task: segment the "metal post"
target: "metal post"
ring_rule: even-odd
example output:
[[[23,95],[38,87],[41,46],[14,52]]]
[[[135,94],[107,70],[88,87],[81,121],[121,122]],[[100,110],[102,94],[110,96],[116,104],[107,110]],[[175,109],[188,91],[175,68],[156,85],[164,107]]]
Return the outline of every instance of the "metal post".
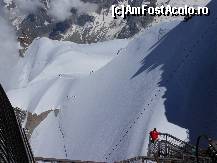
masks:
[[[167,142],[168,144],[168,138],[166,134],[166,141],[165,150],[166,150],[165,153],[167,157],[168,155],[168,147]]]

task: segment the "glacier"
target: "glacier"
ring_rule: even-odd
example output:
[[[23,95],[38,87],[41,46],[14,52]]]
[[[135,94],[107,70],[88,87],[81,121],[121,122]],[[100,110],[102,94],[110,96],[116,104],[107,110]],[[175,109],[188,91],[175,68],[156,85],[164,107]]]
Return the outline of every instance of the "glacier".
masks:
[[[75,160],[86,160],[111,162],[141,155],[146,155],[148,143],[148,135],[150,130],[155,127],[161,132],[169,133],[183,140],[188,140],[193,143],[198,135],[206,133],[212,137],[217,137],[216,129],[217,123],[216,119],[217,115],[216,109],[217,49],[217,15],[216,10],[217,2],[213,0],[208,5],[211,11],[210,16],[195,17],[187,22],[174,21],[155,25],[141,32],[132,39],[117,40],[87,45],[81,45],[68,42],[54,41],[44,38],[36,39],[27,52],[24,59],[19,63],[23,71],[19,80],[20,88],[12,89],[7,92],[13,106],[18,107],[33,113],[39,114],[48,110],[60,109],[58,114],[51,112],[47,117],[34,131],[30,140],[35,156],[45,157],[64,158]]]

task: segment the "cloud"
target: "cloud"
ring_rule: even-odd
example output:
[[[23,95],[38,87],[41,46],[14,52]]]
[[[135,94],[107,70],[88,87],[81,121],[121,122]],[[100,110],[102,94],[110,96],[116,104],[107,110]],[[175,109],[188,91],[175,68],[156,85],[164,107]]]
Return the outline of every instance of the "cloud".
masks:
[[[72,8],[76,8],[78,12],[78,14],[89,13],[94,12],[96,11],[98,7],[97,4],[87,2],[83,2],[80,0],[50,0],[49,5],[48,14],[59,21],[63,21],[71,16],[71,10]],[[39,8],[44,6],[41,2],[40,0],[14,0],[15,4],[16,4],[18,13],[22,13],[26,14],[33,13]],[[10,4],[11,2],[11,0],[4,0],[4,2]]]
[[[38,0],[15,0],[16,5],[20,11],[21,12],[28,13],[32,13],[36,11],[38,7],[41,7],[42,5],[42,3]]]
[[[55,18],[60,21],[63,21],[71,16],[71,10],[72,8],[76,8],[78,12],[78,14],[88,13],[95,12],[97,9],[97,5],[92,3],[88,3],[88,2],[85,3],[80,0],[51,0],[50,7],[49,12],[48,10],[49,15],[53,16]]]
[[[15,68],[18,62],[19,56],[18,49],[18,45],[16,39],[16,34],[13,28],[10,24],[8,18],[8,16],[4,10],[3,7],[0,6],[0,82],[4,87],[5,89],[9,89],[12,85],[15,86],[16,81],[12,79],[16,76],[14,72],[17,71],[16,68]]]

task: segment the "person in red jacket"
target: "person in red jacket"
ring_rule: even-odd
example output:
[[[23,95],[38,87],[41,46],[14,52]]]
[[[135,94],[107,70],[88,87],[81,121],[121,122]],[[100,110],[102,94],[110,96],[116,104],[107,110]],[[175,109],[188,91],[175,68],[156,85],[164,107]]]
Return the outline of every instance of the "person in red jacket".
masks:
[[[150,132],[151,141],[154,143],[159,139],[159,134],[160,134],[156,129],[155,127],[154,130]]]

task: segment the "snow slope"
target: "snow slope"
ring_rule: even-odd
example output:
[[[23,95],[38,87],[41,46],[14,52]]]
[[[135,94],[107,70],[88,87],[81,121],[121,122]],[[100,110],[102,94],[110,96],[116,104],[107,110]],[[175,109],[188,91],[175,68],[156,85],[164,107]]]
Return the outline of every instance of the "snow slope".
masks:
[[[127,40],[118,40],[95,44],[85,45],[80,45],[69,42],[65,42],[53,41],[46,38],[41,38],[40,40],[35,40],[28,50],[25,58],[19,64],[23,71],[20,76],[20,82],[19,80],[20,89],[17,89],[8,91],[8,94],[12,103],[16,106],[30,112],[39,114],[43,112],[51,109],[60,108],[63,103],[63,101],[67,99],[67,92],[79,79],[90,75],[109,62],[118,55],[116,54],[127,45],[129,41]]]
[[[37,138],[36,140],[40,140],[38,141],[32,141],[31,145],[34,147],[34,152],[39,153],[37,152],[43,153],[44,156],[51,156],[54,158],[64,158],[68,155],[65,155],[64,151],[65,151],[64,141],[60,126],[59,119],[57,116],[55,116],[54,112],[51,112],[48,116],[41,124],[38,128],[37,130],[32,137],[32,139]],[[44,135],[41,134],[41,133],[49,131],[46,135],[47,139],[48,138],[45,142],[43,141],[39,141],[44,139]],[[55,140],[55,144],[54,142]],[[43,149],[42,147],[43,145]],[[51,150],[48,150],[49,149]]]
[[[135,117],[140,117],[144,113],[144,117],[139,121],[140,125],[132,127],[135,132],[131,132],[127,141],[132,139],[134,143],[120,144],[121,152],[111,158],[115,160],[138,155],[138,153],[145,154],[147,138],[143,143],[144,134],[148,134],[149,129],[153,126],[152,118],[153,110],[148,110],[141,114],[147,102],[150,101],[154,92],[158,87],[162,72],[159,68],[151,74],[146,74],[135,80],[130,79],[134,73],[140,66],[140,59],[148,54],[147,49],[162,38],[168,31],[180,22],[167,23],[160,24],[146,31],[133,40],[126,49],[122,49],[128,44],[127,40],[114,41],[89,45],[79,45],[70,43],[56,42],[43,38],[39,40],[35,41],[27,53],[26,63],[24,65],[25,74],[23,78],[26,85],[20,89],[9,91],[8,94],[13,105],[38,114],[51,109],[62,109],[56,119],[52,114],[35,130],[31,139],[32,145],[36,156],[69,158],[73,159],[92,160],[98,160],[111,159],[108,155],[113,146],[117,143],[134,121]],[[168,123],[164,115],[163,104],[164,99],[159,95],[156,105],[159,105],[160,114],[156,116],[161,120],[162,124],[154,125],[155,126],[173,128],[176,132],[180,128]],[[181,129],[178,136],[181,138],[186,138],[186,131]],[[50,144],[46,139],[49,135],[53,135]],[[90,74],[93,65],[98,66],[94,72]],[[90,56],[82,57],[82,53],[87,53],[88,51]],[[46,148],[41,149],[45,140],[46,142]],[[62,129],[55,127],[58,122]],[[53,124],[51,129],[47,129],[49,124]],[[101,57],[105,59],[103,61],[97,62]],[[82,69],[81,73],[77,73],[79,69]],[[58,66],[62,68],[60,73]],[[162,88],[162,94],[166,89]],[[64,145],[60,145],[61,139]],[[100,54],[102,49],[104,55]],[[70,55],[72,55],[72,59],[70,62]],[[74,67],[75,62],[79,63]],[[68,60],[70,66],[67,66]],[[122,150],[128,148],[131,150]],[[87,125],[91,123],[91,127]],[[70,50],[67,49],[70,45]],[[110,63],[111,57],[113,59]],[[87,135],[83,137],[80,135]],[[93,150],[95,148],[100,150]],[[74,144],[73,142],[79,142]]]
[[[193,143],[199,134],[204,133],[217,138],[216,128],[217,124],[216,103],[217,94],[216,93],[217,87],[216,83],[217,75],[217,36],[217,15],[216,11],[217,1],[214,0],[208,5],[212,11],[210,17],[195,17],[187,22],[182,22],[176,26],[169,24],[163,24],[151,28],[145,31],[132,40],[117,56],[95,69],[94,73],[89,74],[92,68],[87,71],[83,69],[83,66],[71,69],[66,66],[66,70],[62,70],[61,74],[67,74],[59,77],[60,71],[51,64],[61,61],[60,64],[65,69],[63,65],[67,65],[68,59],[63,60],[50,57],[48,63],[36,66],[36,70],[29,73],[24,78],[27,84],[24,88],[7,92],[14,106],[19,106],[34,112],[39,113],[43,112],[45,108],[50,107],[59,108],[60,112],[56,117],[50,113],[46,120],[37,127],[32,135],[31,142],[35,156],[54,157],[68,158],[78,160],[111,161],[119,160],[141,155],[146,155],[148,139],[148,133],[153,127],[157,127],[160,131],[169,133],[183,140],[189,138]],[[74,69],[81,68],[87,75],[77,75]],[[93,63],[97,65],[93,55],[86,63]],[[60,56],[67,54],[67,45],[62,52]],[[175,27],[163,36],[161,31],[167,31],[173,27]],[[96,44],[98,50],[104,50],[103,46]],[[33,45],[32,49],[39,50],[42,45],[38,46],[38,48]],[[56,52],[55,48],[45,48],[52,51]],[[110,44],[110,46],[114,47],[118,43]],[[79,59],[75,53],[75,60]],[[83,57],[81,64],[87,57]]]

